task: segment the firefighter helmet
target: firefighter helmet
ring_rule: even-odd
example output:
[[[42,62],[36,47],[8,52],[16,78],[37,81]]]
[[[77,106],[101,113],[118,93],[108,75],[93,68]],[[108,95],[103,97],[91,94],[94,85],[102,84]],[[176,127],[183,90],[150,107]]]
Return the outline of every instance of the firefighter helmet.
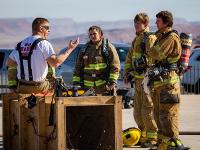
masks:
[[[138,129],[134,127],[130,127],[132,128],[129,128],[125,130],[123,130],[123,136],[122,134],[123,140],[123,144],[127,146],[133,146],[137,144],[138,143],[141,136],[141,131]]]

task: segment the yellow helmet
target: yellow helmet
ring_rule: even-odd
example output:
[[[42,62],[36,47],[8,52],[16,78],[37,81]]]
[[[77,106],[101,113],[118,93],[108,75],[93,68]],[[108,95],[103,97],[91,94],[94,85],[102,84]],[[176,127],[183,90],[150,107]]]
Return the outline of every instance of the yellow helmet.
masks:
[[[123,130],[123,135],[122,133],[123,140],[123,144],[127,146],[133,146],[137,144],[138,143],[141,136],[141,131],[138,129],[134,127],[130,127],[132,128],[129,128],[125,130]]]

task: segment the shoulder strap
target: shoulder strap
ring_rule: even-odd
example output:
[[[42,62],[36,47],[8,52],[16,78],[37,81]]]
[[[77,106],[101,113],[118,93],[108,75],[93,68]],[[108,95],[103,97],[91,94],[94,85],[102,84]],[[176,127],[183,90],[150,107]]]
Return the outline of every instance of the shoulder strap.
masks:
[[[87,49],[89,45],[89,43],[86,43],[82,49],[81,48],[80,55],[81,56],[80,63],[80,86],[84,87],[84,66],[85,68],[84,59],[83,58],[86,53]]]
[[[106,58],[107,60],[109,57],[108,44],[108,39],[103,39],[102,50],[102,51]]]
[[[157,39],[154,44],[155,45],[160,41],[166,38],[172,33],[176,33],[178,36],[178,32],[176,30],[172,30],[164,34],[162,34],[162,36],[159,40]]]
[[[44,40],[46,39],[39,38],[35,40],[32,44],[29,52],[28,57],[23,57],[21,51],[21,45],[22,41],[17,44],[16,49],[17,49],[19,53],[20,67],[21,73],[20,73],[21,75],[21,79],[25,79],[25,75],[24,71],[23,60],[26,59],[28,60],[28,68],[29,76],[29,80],[32,81],[33,79],[31,64],[31,56],[33,52],[33,50],[40,41]]]
[[[159,40],[162,40],[166,38],[172,33],[174,33],[178,35],[179,37],[178,32],[177,30],[172,30],[162,35],[162,38]],[[166,64],[168,63],[167,58],[163,61],[160,62]]]
[[[142,53],[144,54],[146,50],[146,46],[147,40],[149,36],[155,34],[152,32],[144,32],[144,36],[140,46],[141,46]]]
[[[24,68],[23,64],[23,60],[21,50],[21,45],[22,41],[17,44],[16,49],[19,53],[20,67],[20,71],[21,79],[24,79],[25,77]]]
[[[105,61],[107,66],[106,71],[106,82],[108,82],[110,73],[110,57],[108,47],[108,43],[109,45],[108,39],[103,39],[102,48],[102,55]]]
[[[178,34],[177,30],[172,30],[166,33],[162,36],[161,40],[166,38],[172,33],[174,33],[178,35]]]
[[[32,43],[29,54],[28,55],[28,65],[29,79],[31,81],[33,81],[32,69],[31,64],[31,56],[33,52],[33,49],[36,48],[37,44],[41,41],[46,40],[42,38],[39,38],[37,39]]]

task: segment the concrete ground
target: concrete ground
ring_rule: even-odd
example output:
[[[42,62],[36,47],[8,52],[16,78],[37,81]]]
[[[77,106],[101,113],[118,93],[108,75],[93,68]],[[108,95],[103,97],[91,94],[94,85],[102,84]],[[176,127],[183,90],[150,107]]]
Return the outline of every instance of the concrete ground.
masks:
[[[196,131],[200,132],[200,95],[182,95],[181,109],[180,128],[181,131]],[[192,150],[200,150],[200,135],[180,135],[180,139],[183,141],[184,145],[191,147]],[[123,129],[127,129],[126,128],[136,126],[135,122],[133,118],[133,109],[123,109]],[[0,103],[0,135],[2,135],[2,109],[1,100]],[[125,148],[122,150],[145,150],[145,148],[133,147],[135,148]],[[0,149],[2,149],[3,145],[2,139],[0,136]]]
[[[196,131],[200,132],[200,95],[182,95],[181,109],[180,114],[180,131]],[[180,138],[184,144],[184,145],[189,147],[193,150],[200,150],[200,135],[180,135]],[[136,126],[135,122],[133,118],[133,109],[126,109],[124,110],[123,111],[123,129],[127,129],[125,128]],[[133,147],[135,148],[124,148],[124,150],[145,150],[145,148]]]

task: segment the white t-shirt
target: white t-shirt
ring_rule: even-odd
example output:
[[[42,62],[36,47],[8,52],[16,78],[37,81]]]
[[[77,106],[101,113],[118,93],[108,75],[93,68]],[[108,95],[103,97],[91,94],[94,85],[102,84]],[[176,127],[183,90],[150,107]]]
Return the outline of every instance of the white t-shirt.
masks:
[[[33,52],[31,56],[31,65],[32,69],[33,81],[42,81],[46,78],[48,71],[48,65],[46,59],[55,54],[55,52],[52,46],[47,40],[42,40],[44,41],[40,41],[33,50]],[[28,51],[30,51],[30,48],[32,44],[35,40],[39,38],[39,36],[29,36],[22,41],[21,46],[21,51],[23,54]],[[17,49],[13,50],[9,56],[9,58],[10,58],[16,62],[17,62],[17,75],[18,79],[21,79],[20,65],[19,54],[17,50],[15,50]],[[28,66],[28,62],[27,60],[23,60],[24,71],[25,75],[25,80],[29,80]]]

